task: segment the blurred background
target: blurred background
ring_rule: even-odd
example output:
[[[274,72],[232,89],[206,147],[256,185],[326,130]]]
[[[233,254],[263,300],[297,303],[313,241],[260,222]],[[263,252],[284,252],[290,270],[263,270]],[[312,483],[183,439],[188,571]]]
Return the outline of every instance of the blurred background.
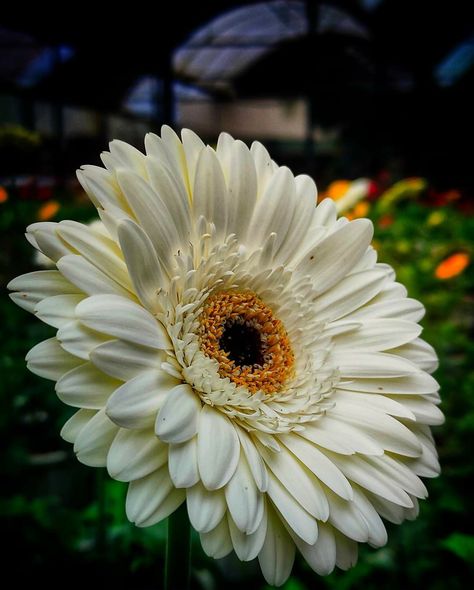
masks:
[[[474,418],[472,237],[474,233],[473,119],[474,89],[474,28],[470,3],[464,1],[422,2],[403,0],[272,0],[265,2],[230,2],[203,0],[197,3],[161,2],[152,7],[129,5],[125,9],[80,5],[57,8],[43,3],[31,10],[2,7],[0,18],[0,272],[3,286],[15,275],[44,267],[23,238],[25,225],[40,220],[92,220],[94,213],[75,180],[75,169],[84,163],[96,164],[109,139],[120,138],[142,148],[144,133],[168,122],[177,130],[188,125],[212,145],[222,129],[246,141],[261,139],[277,162],[315,177],[321,196],[336,198],[340,212],[350,218],[369,216],[375,223],[375,244],[381,260],[392,264],[411,295],[425,303],[424,337],[437,349],[446,425],[436,430],[443,471],[442,478],[427,482],[431,498],[422,504],[419,520],[389,529],[389,545],[379,550],[362,547],[358,566],[320,579],[299,559],[284,590],[401,588],[458,589],[474,579],[473,478]],[[125,485],[110,480],[105,472],[82,467],[59,437],[60,427],[73,411],[56,400],[52,383],[27,373],[23,357],[34,344],[51,335],[51,329],[14,306],[4,294],[0,302],[2,332],[0,422],[2,483],[0,493],[5,570],[16,583],[44,582],[52,589],[104,582],[117,588],[149,589],[161,587],[166,531],[165,523],[143,530],[128,524],[124,512]],[[215,562],[206,558],[196,541],[193,550],[193,589],[266,588],[256,563],[240,564],[231,558]]]

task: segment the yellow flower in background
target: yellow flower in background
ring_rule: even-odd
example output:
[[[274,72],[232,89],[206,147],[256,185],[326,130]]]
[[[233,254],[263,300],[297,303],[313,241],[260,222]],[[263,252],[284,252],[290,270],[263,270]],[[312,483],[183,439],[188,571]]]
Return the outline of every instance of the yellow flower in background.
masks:
[[[440,225],[445,219],[446,217],[445,213],[441,211],[434,211],[428,216],[427,221],[427,225],[432,227]]]
[[[8,193],[4,187],[2,186],[0,186],[0,203],[3,203],[7,201],[9,197],[8,194]]]
[[[60,203],[54,200],[50,200],[43,204],[40,208],[38,212],[37,219],[40,221],[47,221],[53,218],[58,212],[60,208]]]
[[[435,270],[435,275],[437,279],[444,280],[454,278],[463,272],[470,263],[470,255],[464,252],[458,252],[453,254],[439,263]]]
[[[409,179],[404,179],[396,183],[386,191],[379,199],[379,206],[381,211],[386,211],[391,208],[392,205],[403,199],[410,199],[416,197],[427,188],[427,183],[425,179],[421,178],[407,178]]]

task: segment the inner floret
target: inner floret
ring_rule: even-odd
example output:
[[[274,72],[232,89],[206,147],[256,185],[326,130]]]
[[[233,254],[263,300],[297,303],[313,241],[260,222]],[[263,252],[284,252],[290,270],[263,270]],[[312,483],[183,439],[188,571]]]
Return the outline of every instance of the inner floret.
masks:
[[[294,354],[286,331],[281,321],[275,317],[271,308],[267,305],[252,291],[227,290],[216,293],[208,299],[200,316],[200,328],[199,333],[201,349],[207,356],[216,360],[219,366],[219,375],[224,378],[228,378],[237,385],[245,387],[253,393],[261,390],[266,393],[274,393],[280,390],[293,374],[294,368]]]

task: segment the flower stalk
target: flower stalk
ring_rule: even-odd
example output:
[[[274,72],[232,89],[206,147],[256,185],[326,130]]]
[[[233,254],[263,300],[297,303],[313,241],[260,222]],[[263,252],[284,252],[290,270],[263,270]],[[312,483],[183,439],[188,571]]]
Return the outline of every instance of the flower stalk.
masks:
[[[190,586],[191,539],[191,534],[190,525],[185,503],[183,503],[175,512],[168,517],[168,524],[164,586],[165,590],[188,590]]]

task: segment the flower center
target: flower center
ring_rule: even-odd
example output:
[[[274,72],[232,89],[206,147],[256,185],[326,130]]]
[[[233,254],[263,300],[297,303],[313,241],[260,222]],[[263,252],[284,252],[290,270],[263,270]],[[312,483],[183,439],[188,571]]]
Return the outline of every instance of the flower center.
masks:
[[[287,333],[281,321],[274,317],[272,310],[254,293],[250,291],[243,292],[231,290],[218,292],[209,298],[200,317],[200,329],[199,333],[201,349],[207,356],[216,360],[219,365],[219,375],[230,380],[254,393],[261,390],[267,393],[276,393],[292,375],[294,367],[294,357]]]

